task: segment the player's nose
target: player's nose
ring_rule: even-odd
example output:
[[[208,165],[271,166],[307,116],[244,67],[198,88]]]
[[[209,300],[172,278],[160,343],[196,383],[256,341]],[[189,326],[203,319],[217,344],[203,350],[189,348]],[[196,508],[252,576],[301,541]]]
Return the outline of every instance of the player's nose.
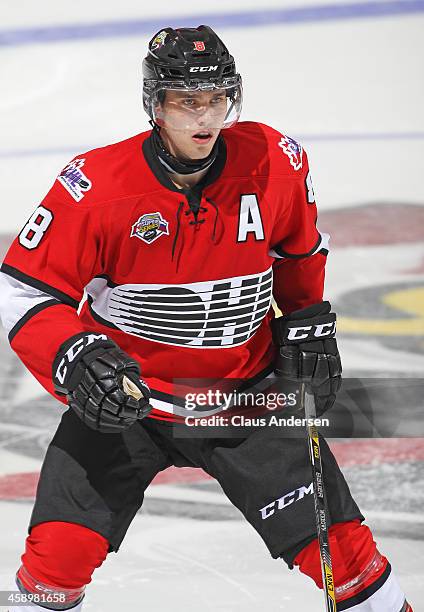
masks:
[[[201,112],[198,113],[196,117],[196,122],[197,126],[202,127],[211,127],[213,120],[213,114],[209,108],[205,107],[203,107]]]

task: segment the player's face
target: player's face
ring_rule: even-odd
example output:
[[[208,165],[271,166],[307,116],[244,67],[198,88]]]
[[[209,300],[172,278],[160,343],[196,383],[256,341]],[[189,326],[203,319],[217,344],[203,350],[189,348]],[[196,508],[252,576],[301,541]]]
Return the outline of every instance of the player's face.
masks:
[[[227,99],[224,90],[217,90],[200,92],[178,91],[168,90],[162,104],[161,115],[162,135],[166,144],[173,155],[188,159],[201,159],[208,156],[214,145],[224,122],[227,111]]]

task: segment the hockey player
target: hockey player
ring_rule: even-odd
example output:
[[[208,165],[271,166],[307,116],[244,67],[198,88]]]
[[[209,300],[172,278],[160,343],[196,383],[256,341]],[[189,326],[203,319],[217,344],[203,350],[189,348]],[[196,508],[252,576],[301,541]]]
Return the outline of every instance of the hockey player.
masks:
[[[331,407],[340,382],[341,366],[334,334],[327,334],[334,319],[328,302],[322,302],[327,238],[316,229],[317,212],[306,152],[292,139],[261,123],[238,122],[242,104],[242,82],[228,49],[208,26],[194,29],[164,29],[152,38],[143,66],[143,101],[153,129],[118,143],[78,155],[60,173],[51,190],[22,229],[6,256],[1,273],[1,314],[12,348],[45,389],[68,405],[44,460],[24,555],[15,580],[20,593],[39,596],[28,610],[82,610],[85,588],[110,551],[117,551],[153,477],[169,465],[202,467],[219,482],[228,497],[262,537],[272,556],[300,569],[322,587],[306,439],[279,436],[263,428],[239,439],[175,438],[171,425],[179,416],[175,379],[233,378],[259,381],[275,370],[292,379],[307,378],[314,389],[319,414]],[[411,610],[386,558],[381,555],[326,442],[321,442],[331,525],[330,536],[338,609],[359,612],[404,612]],[[276,346],[271,340],[272,294],[285,316],[275,326]],[[298,328],[320,330],[320,341],[298,333]],[[285,502],[287,492],[302,492]],[[79,310],[85,288],[88,298]]]

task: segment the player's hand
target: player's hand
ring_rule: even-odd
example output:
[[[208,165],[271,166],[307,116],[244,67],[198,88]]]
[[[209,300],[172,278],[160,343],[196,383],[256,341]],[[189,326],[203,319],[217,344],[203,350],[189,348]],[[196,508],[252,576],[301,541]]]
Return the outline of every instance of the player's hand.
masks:
[[[56,393],[67,396],[69,405],[90,428],[105,433],[120,433],[132,425],[136,420],[144,418],[152,410],[149,404],[150,392],[146,383],[140,379],[140,369],[138,363],[123,351],[105,335],[86,332],[72,337],[61,346],[53,364],[53,380]]]
[[[317,415],[320,416],[334,404],[338,390],[340,389],[342,368],[335,335],[336,329],[336,314],[331,312],[331,306],[329,302],[322,302],[294,312],[272,321],[272,327],[274,343],[279,347],[279,354],[276,361],[275,370],[277,375],[293,381],[305,382],[310,386],[315,398]]]

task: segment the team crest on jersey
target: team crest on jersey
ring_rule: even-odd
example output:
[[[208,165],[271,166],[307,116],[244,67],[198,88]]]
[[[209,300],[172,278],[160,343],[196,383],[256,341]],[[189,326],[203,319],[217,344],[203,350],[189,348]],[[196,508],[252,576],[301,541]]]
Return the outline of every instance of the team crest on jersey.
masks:
[[[91,189],[92,185],[91,181],[86,176],[81,169],[84,166],[85,158],[80,158],[72,161],[62,170],[57,179],[77,202],[81,201],[87,191]]]
[[[141,216],[136,223],[132,226],[131,237],[135,236],[149,245],[156,240],[162,235],[169,235],[168,226],[168,222],[164,220],[159,212],[148,213]]]
[[[107,279],[98,277],[92,280],[87,287],[87,292],[92,300],[92,308],[101,318],[125,332],[150,341],[176,346],[202,349],[207,348],[231,348],[246,343],[258,330],[271,307],[273,273],[270,267],[266,271],[248,275],[182,284],[129,284],[109,286]]]
[[[168,33],[167,32],[163,30],[156,36],[152,42],[151,46],[151,50],[156,50],[162,47],[163,46],[168,35]]]
[[[296,171],[302,168],[303,162],[303,147],[299,144],[293,139],[287,136],[282,136],[278,146],[282,148],[283,152],[289,157],[290,163]]]

